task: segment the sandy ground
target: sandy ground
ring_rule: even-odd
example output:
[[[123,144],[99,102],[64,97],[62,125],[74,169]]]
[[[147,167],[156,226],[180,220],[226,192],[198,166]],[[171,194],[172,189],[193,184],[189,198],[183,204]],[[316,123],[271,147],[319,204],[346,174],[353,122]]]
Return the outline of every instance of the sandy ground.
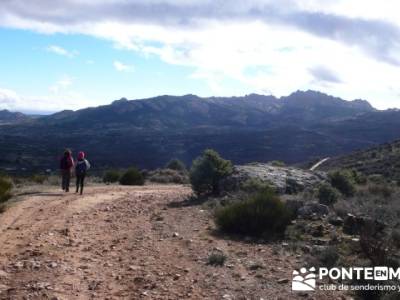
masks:
[[[210,213],[200,205],[184,205],[191,192],[190,187],[179,185],[151,185],[140,187],[100,186],[89,187],[83,196],[72,193],[63,193],[53,187],[43,187],[44,192],[21,196],[0,218],[0,299],[217,299],[338,299],[338,295],[330,295],[324,292],[315,292],[298,294],[291,292],[291,278],[293,269],[301,268],[301,258],[290,253],[281,243],[271,244],[247,243],[225,239],[217,234]],[[214,251],[226,253],[227,261],[223,267],[207,266],[207,257]]]

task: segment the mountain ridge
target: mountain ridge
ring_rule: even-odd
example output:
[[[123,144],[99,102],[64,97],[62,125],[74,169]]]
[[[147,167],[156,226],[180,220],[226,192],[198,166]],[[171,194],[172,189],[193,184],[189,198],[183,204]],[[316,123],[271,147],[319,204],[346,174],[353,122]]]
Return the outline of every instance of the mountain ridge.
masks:
[[[195,95],[173,96],[164,95],[140,100],[129,100],[122,98],[110,104],[73,111],[67,110],[17,124],[0,126],[0,167],[32,169],[56,168],[56,159],[66,146],[76,151],[85,150],[93,161],[93,167],[101,169],[134,165],[144,168],[156,168],[163,165],[172,158],[179,158],[188,164],[206,148],[213,148],[235,163],[246,163],[254,161],[264,162],[272,160],[282,160],[288,163],[296,163],[323,156],[333,156],[350,152],[356,149],[368,147],[396,139],[400,137],[400,111],[391,110],[381,111],[374,108],[365,100],[348,101],[315,91],[298,91],[288,96],[279,98],[272,96],[253,94],[240,97],[216,97],[202,98]]]

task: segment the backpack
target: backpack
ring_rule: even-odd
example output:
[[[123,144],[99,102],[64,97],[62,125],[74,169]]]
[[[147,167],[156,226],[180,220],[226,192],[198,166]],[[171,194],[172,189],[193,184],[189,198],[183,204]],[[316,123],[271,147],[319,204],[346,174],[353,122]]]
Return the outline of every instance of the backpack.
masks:
[[[71,168],[73,164],[72,165],[72,161],[70,157],[66,157],[64,156],[60,161],[60,169],[65,170],[67,170]]]
[[[75,173],[80,175],[86,173],[88,166],[87,168],[87,164],[85,160],[80,160],[82,161],[78,161],[76,165],[75,171],[77,172]]]

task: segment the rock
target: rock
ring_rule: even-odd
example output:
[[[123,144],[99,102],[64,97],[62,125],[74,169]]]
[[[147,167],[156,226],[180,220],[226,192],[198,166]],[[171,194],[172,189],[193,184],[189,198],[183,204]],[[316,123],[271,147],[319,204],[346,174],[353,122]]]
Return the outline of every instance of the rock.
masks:
[[[287,208],[295,214],[297,214],[297,213],[300,208],[304,206],[304,201],[300,199],[286,199],[285,203]]]
[[[175,237],[179,237],[179,233],[175,232],[174,232],[172,236]]]
[[[99,286],[101,282],[97,281],[91,281],[88,286],[88,289],[92,291],[96,290],[98,286]]]
[[[0,270],[0,278],[6,278],[10,275],[8,273],[2,270]]]
[[[254,270],[263,269],[265,268],[263,264],[259,262],[250,262],[249,267],[248,265],[249,270]]]
[[[345,234],[354,235],[359,235],[362,231],[366,231],[370,234],[382,232],[385,228],[387,226],[383,223],[377,220],[372,219],[372,218],[360,216],[356,216],[351,214],[348,214],[345,219],[344,222],[343,227],[343,231]]]
[[[239,190],[242,184],[249,179],[253,179],[270,184],[275,187],[279,193],[290,193],[298,191],[318,185],[322,181],[326,180],[326,176],[324,173],[308,171],[289,167],[279,167],[264,163],[251,163],[253,164],[239,165],[235,166],[232,174],[220,182],[220,190],[225,193]]]
[[[298,209],[297,213],[298,217],[305,218],[310,218],[314,216],[321,216],[328,215],[329,211],[329,210],[328,206],[322,204],[316,203],[309,203]]]
[[[282,279],[278,279],[277,282],[277,283],[282,284],[288,283],[289,281],[289,279],[285,278],[280,278]]]
[[[51,262],[50,264],[49,262],[49,267],[51,268],[55,268],[59,265],[55,262]]]
[[[323,237],[324,235],[324,226],[321,224],[318,225],[314,227],[312,227],[311,231],[311,235],[314,237]]]
[[[342,226],[344,222],[342,218],[338,216],[332,216],[328,218],[328,222],[333,225],[336,226]]]
[[[330,241],[329,239],[319,238],[312,238],[311,241],[312,244],[315,245],[328,245]]]
[[[225,294],[221,297],[224,299],[229,299],[227,300],[232,299],[233,299],[231,295],[227,294]]]
[[[15,262],[13,266],[17,269],[21,269],[24,268],[24,263],[20,261],[16,261],[18,262]]]
[[[140,269],[141,267],[133,265],[131,265],[130,267],[129,265],[129,270],[135,271]]]

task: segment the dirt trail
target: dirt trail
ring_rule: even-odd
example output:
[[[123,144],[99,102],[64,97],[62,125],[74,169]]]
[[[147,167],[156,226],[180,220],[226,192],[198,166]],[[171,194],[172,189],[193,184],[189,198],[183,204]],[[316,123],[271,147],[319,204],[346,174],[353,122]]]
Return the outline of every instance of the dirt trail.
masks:
[[[319,298],[318,294],[302,295],[294,294],[289,290],[292,270],[299,267],[300,260],[279,244],[257,244],[226,240],[215,235],[214,225],[208,211],[199,206],[182,205],[191,193],[190,188],[178,185],[136,187],[104,186],[89,187],[84,195],[64,194],[50,188],[44,193],[24,196],[0,217],[0,299],[220,299],[291,299],[304,298],[330,299],[326,293]],[[209,253],[216,250],[225,252],[228,258],[224,267],[214,267],[206,264]]]

